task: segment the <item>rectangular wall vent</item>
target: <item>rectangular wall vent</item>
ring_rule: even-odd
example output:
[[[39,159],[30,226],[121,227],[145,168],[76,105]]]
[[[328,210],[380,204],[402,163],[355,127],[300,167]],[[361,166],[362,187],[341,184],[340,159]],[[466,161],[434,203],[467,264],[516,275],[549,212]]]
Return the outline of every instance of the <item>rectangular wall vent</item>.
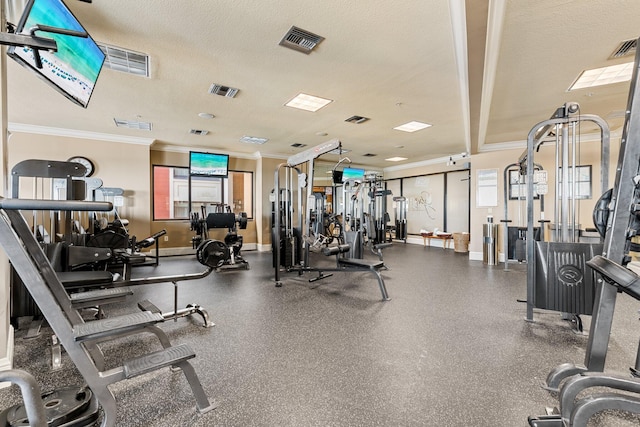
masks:
[[[105,55],[104,67],[118,71],[146,77],[149,77],[149,58],[147,54],[124,49],[122,48],[97,43],[99,47]]]
[[[307,144],[297,143],[295,143],[290,146],[296,148],[301,148],[307,146]]]
[[[630,40],[622,41],[612,54],[609,59],[619,58],[630,55],[635,53],[637,45],[637,39],[632,39]]]
[[[239,89],[226,86],[214,83],[210,87],[208,92],[211,94],[214,94],[226,97],[234,98],[238,94]]]
[[[194,129],[190,129],[189,133],[195,135],[206,135],[210,132],[207,130],[202,130]]]
[[[347,122],[356,124],[360,124],[370,120],[369,118],[361,116],[354,115],[345,120]]]
[[[149,122],[133,121],[122,119],[113,118],[116,126],[121,127],[133,129],[143,130],[150,131],[152,130],[152,124]]]
[[[279,44],[279,45],[308,54],[325,38],[315,34],[297,27],[292,26],[290,30],[285,34]]]

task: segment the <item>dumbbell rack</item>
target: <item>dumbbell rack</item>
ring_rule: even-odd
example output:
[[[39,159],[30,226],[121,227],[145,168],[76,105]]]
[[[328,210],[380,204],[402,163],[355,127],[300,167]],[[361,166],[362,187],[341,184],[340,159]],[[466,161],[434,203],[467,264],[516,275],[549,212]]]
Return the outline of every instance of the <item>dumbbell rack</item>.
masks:
[[[636,55],[628,99],[614,186],[611,200],[602,256],[624,266],[629,260],[627,256],[630,244],[630,238],[640,234],[640,167],[640,89],[639,78],[640,50]],[[599,279],[594,304],[594,308],[586,351],[584,366],[569,364],[561,364],[548,374],[546,384],[549,389],[557,391],[563,379],[584,372],[603,372],[604,370],[617,293],[616,287]]]

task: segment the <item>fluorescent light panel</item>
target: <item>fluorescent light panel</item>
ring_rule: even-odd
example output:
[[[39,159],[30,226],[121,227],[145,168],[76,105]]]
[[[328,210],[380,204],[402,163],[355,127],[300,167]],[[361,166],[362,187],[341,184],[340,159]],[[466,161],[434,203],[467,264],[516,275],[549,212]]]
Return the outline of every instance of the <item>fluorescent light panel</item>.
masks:
[[[393,128],[393,129],[406,132],[413,132],[427,128],[433,125],[425,123],[424,123],[416,121],[412,121],[401,125]]]
[[[392,158],[388,158],[384,159],[387,161],[396,162],[407,160],[407,158],[403,157],[390,157]]]
[[[285,106],[300,109],[307,111],[315,112],[334,101],[302,93],[300,93],[295,97],[285,104]]]
[[[583,71],[573,84],[569,87],[568,91],[585,88],[623,82],[630,80],[633,72],[633,62],[621,64],[606,67],[588,70]]]
[[[248,136],[244,135],[240,140],[242,142],[256,144],[262,145],[268,141],[268,138],[256,137],[252,136]]]

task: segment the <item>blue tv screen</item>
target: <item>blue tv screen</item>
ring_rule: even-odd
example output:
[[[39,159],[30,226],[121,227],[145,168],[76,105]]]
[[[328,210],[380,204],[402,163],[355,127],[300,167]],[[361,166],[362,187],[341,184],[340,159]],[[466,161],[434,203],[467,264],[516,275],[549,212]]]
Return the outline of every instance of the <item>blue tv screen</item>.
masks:
[[[228,177],[229,156],[225,154],[220,154],[190,151],[189,156],[189,167],[191,175],[217,177]]]
[[[8,55],[24,66],[33,71],[40,77],[75,103],[85,108],[87,107],[106,56],[90,36],[86,38],[76,36],[64,35],[42,31],[36,31],[37,36],[55,40],[57,47],[57,52],[40,50],[42,68],[37,67],[33,49],[21,46],[8,48]],[[38,24],[58,28],[82,32],[86,31],[67,7],[62,0],[29,0],[24,12],[16,28],[16,33],[29,34],[29,29]]]
[[[354,168],[348,168],[348,167],[343,169],[342,182],[346,181],[350,179],[360,180],[364,180],[365,171],[364,169]]]

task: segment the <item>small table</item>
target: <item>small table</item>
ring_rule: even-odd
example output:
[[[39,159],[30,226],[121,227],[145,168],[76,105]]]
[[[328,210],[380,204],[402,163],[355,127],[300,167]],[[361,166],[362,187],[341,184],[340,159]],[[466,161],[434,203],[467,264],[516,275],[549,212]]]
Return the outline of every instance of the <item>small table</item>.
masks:
[[[432,232],[420,233],[423,238],[425,248],[427,245],[427,239],[430,247],[431,245],[431,240],[432,238],[436,239],[443,240],[443,249],[450,249],[450,241],[454,239],[452,233],[443,233],[433,234]]]

